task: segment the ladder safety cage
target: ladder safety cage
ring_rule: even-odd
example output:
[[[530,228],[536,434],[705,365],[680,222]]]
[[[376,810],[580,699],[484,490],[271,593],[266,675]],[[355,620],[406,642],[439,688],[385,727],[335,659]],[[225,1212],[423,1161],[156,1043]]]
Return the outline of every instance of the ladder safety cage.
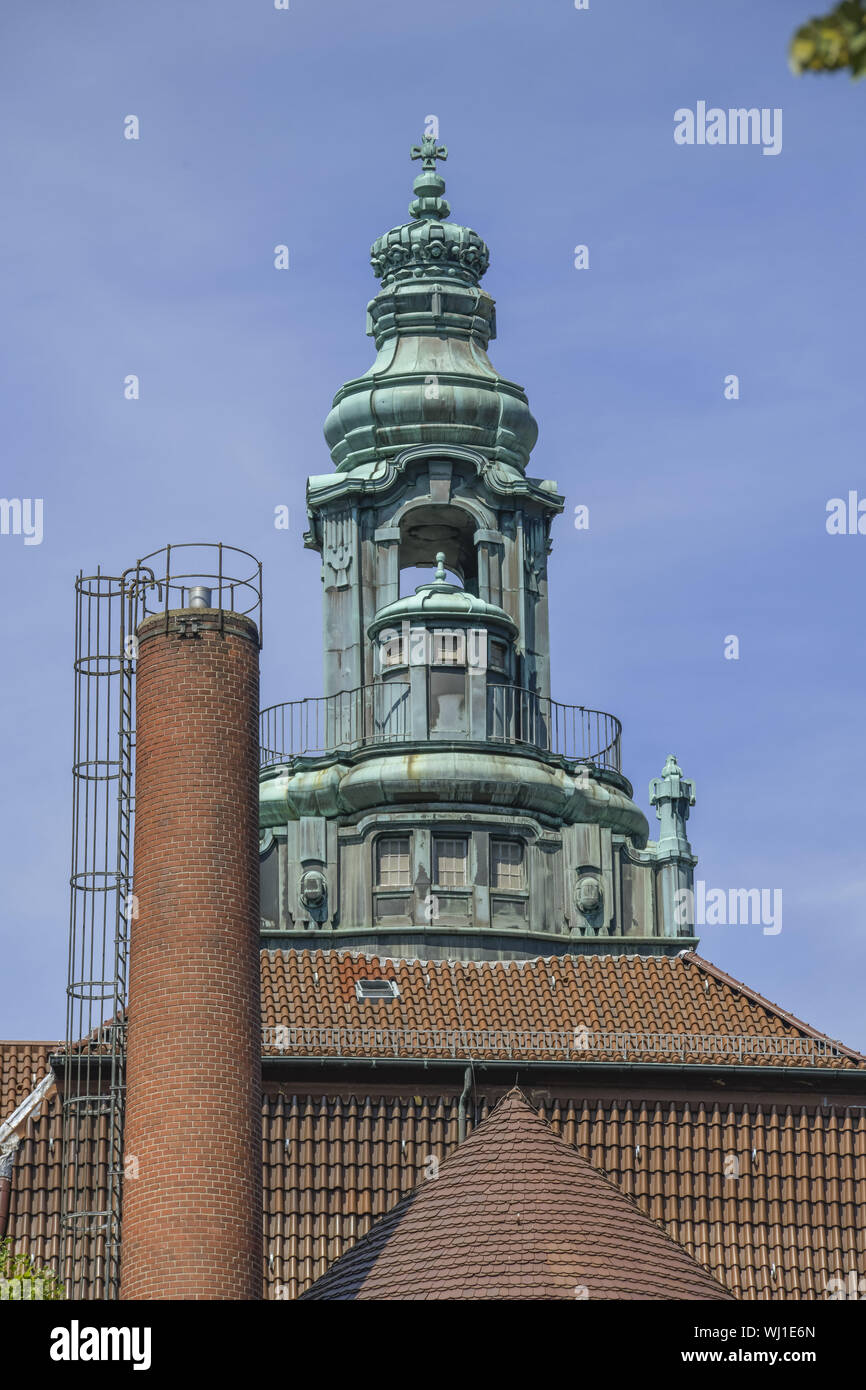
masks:
[[[133,890],[133,840],[135,805],[135,682],[139,626],[145,618],[162,615],[168,632],[171,612],[194,607],[202,622],[222,632],[225,612],[243,615],[255,622],[261,646],[262,618],[262,563],[248,552],[221,542],[197,542],[163,546],[117,576],[79,573],[75,583],[75,611],[72,839],[65,1050],[57,1068],[62,1077],[62,1167],[61,1216],[63,1276],[68,1298],[119,1298],[123,1178],[135,1179],[135,1155],[124,1157],[123,1134],[130,922],[139,914]]]
[[[129,921],[136,911],[132,890],[132,843],[134,808],[134,685],[137,644],[135,636],[145,592],[160,588],[151,569],[137,565],[120,576],[79,574],[75,584],[75,616],[72,835],[65,1054],[63,1059],[61,1224],[63,1247],[63,1275],[68,1297],[119,1297],[120,1231],[123,1173],[123,1105]]]

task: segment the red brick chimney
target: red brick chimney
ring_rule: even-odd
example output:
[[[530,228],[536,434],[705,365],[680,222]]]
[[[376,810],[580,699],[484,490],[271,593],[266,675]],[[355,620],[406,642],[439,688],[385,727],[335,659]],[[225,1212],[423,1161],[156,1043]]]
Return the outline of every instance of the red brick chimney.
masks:
[[[146,618],[138,630],[134,879],[137,915],[131,920],[121,1286],[123,1299],[259,1299],[262,1295],[261,1090],[258,822],[258,632],[250,618],[201,606]]]

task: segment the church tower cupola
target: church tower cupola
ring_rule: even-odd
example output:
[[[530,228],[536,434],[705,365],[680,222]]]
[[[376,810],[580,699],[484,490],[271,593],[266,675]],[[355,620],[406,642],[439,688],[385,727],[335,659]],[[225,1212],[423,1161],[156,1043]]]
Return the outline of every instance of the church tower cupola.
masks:
[[[411,153],[419,163],[410,218],[373,242],[371,261],[382,287],[368,306],[368,329],[378,353],[368,372],[339,389],[324,429],[336,470],[308,479],[308,547],[320,554],[323,592],[324,694],[263,712],[261,797],[263,934],[271,944],[326,944],[432,959],[448,956],[508,958],[618,950],[674,953],[695,941],[672,917],[679,889],[691,887],[693,860],[687,841],[671,845],[669,817],[658,845],[621,769],[620,724],[614,715],[553,699],[550,675],[548,573],[552,521],[565,505],[555,483],[525,473],[538,431],[523,390],[497,373],[486,353],[495,332],[494,301],[480,285],[489,263],[489,249],[474,230],[450,221],[439,165],[446,148],[428,135]],[[681,824],[684,787],[665,771]]]

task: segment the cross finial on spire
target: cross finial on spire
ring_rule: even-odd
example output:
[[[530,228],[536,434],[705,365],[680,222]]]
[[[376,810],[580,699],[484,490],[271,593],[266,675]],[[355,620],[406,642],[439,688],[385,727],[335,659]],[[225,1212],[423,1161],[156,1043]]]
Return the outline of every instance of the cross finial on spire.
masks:
[[[441,221],[449,215],[450,206],[442,196],[445,189],[445,181],[436,169],[436,161],[447,159],[447,146],[437,144],[437,136],[425,133],[419,145],[410,148],[411,160],[421,160],[422,170],[416,178],[413,185],[414,198],[409,208],[410,216],[421,221]]]
[[[410,156],[412,160],[422,159],[422,169],[429,172],[436,172],[436,160],[446,161],[447,157],[447,147],[443,145],[437,145],[435,135],[424,135],[420,145],[411,147]]]

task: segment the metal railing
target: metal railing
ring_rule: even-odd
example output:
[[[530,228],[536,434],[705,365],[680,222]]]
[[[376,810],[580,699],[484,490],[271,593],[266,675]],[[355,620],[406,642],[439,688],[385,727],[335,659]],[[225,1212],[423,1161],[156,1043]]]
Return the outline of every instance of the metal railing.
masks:
[[[156,587],[155,576],[145,565],[118,576],[79,574],[75,588],[74,726],[72,840],[65,1053],[63,1070],[61,1222],[64,1278],[70,1298],[85,1297],[91,1269],[100,1270],[95,1286],[108,1300],[119,1296],[120,1238],[123,1173],[124,1036],[117,1023],[127,1002],[128,934],[132,872],[134,729],[134,645],[129,645],[144,608],[144,596]],[[107,1073],[78,1042],[99,1030],[101,1052],[107,1060]],[[104,1169],[105,1181],[96,1183],[95,1173]]]
[[[99,1298],[118,1299],[123,1180],[127,980],[133,876],[135,723],[135,674],[139,624],[146,617],[182,609],[198,604],[216,612],[212,621],[221,628],[226,612],[239,612],[255,620],[261,641],[261,563],[248,553],[218,542],[163,547],[117,576],[79,574],[75,584],[74,739],[72,778],[72,837],[65,1051],[63,1055],[61,1222],[65,1284],[70,1298],[85,1297],[93,1286]]]
[[[155,583],[142,589],[141,618],[162,612],[168,622],[169,611],[188,608],[196,590],[201,590],[209,596],[206,606],[219,612],[221,618],[228,611],[252,618],[256,625],[260,648],[262,644],[262,563],[248,551],[220,542],[193,542],[167,545],[138,561],[135,573],[145,570],[155,578]]]
[[[630,1060],[663,1057],[724,1059],[730,1063],[767,1058],[799,1059],[812,1063],[828,1059],[842,1060],[846,1053],[831,1040],[798,1036],[628,1030],[548,1029],[412,1028],[377,1026],[335,1027],[300,1024],[263,1027],[262,1045],[281,1054],[350,1056],[361,1055],[417,1056],[451,1058],[525,1059],[586,1061],[607,1058]]]
[[[340,750],[348,750],[367,745],[406,740],[410,737],[409,710],[410,686],[406,684],[378,683],[327,696],[312,697],[268,707],[260,713],[261,765],[266,766],[293,756],[317,756]]]
[[[621,771],[621,723],[614,715],[580,706],[565,705],[527,689],[504,684],[488,686],[487,736],[489,740],[509,744],[526,744],[573,760],[588,761]]]
[[[407,683],[381,682],[326,696],[315,697],[269,706],[260,715],[261,765],[270,766],[295,756],[319,756],[343,750],[435,737],[428,723],[424,734],[414,733],[411,715],[411,686]],[[489,684],[487,690],[486,726],[482,736],[490,742],[531,747],[576,761],[585,761],[620,772],[621,768],[621,722],[613,715],[581,706],[565,705],[526,689],[504,684]],[[452,742],[478,735],[449,733]]]

